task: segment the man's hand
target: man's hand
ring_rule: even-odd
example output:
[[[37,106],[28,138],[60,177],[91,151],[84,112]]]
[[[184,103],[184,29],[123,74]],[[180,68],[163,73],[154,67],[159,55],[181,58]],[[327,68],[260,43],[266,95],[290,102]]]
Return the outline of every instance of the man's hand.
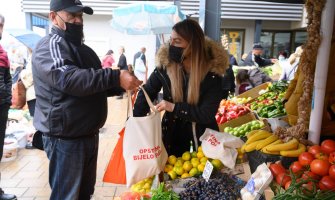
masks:
[[[136,77],[129,73],[129,71],[125,70],[120,70],[120,86],[126,90],[133,90],[139,87],[143,82],[143,81],[138,80]]]
[[[278,60],[279,59],[272,58],[271,61],[272,63],[276,63]]]
[[[169,112],[173,112],[175,105],[176,104],[163,100],[156,105],[156,109],[160,112],[164,110]]]

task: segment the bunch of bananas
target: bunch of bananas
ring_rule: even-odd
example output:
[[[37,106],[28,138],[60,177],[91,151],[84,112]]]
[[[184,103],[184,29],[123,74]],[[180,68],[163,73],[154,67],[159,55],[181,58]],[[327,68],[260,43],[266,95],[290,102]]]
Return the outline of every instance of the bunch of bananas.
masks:
[[[285,143],[284,143],[275,135],[267,131],[263,130],[255,130],[248,133],[247,136],[248,139],[241,149],[242,152],[250,152],[256,150],[262,151],[264,153],[274,155],[279,155],[287,157],[297,157],[302,153],[306,151],[306,146],[300,143],[299,142],[298,140],[294,138],[289,141]]]

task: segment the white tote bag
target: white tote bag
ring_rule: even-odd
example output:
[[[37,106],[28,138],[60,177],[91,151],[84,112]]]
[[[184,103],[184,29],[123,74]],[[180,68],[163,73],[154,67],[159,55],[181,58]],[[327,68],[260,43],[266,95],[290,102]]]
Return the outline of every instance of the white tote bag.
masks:
[[[145,95],[147,101],[151,109],[151,113],[149,115],[142,117],[133,117],[132,109],[130,109],[130,115],[126,123],[125,127],[125,131],[123,145],[123,155],[125,160],[126,172],[127,188],[134,184],[144,179],[160,173],[164,168],[168,156],[166,150],[162,141],[162,135],[161,120],[160,113],[156,109],[147,94],[143,88],[142,89]],[[130,99],[128,94],[128,107]]]

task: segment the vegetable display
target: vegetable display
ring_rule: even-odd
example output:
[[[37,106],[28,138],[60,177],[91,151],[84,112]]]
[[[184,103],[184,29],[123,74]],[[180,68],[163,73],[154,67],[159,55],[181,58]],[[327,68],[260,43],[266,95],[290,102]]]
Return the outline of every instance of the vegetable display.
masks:
[[[225,99],[221,101],[216,115],[215,116],[217,123],[218,124],[222,124],[233,119],[237,118],[250,112],[248,108],[242,105],[237,104],[230,100],[225,100]]]

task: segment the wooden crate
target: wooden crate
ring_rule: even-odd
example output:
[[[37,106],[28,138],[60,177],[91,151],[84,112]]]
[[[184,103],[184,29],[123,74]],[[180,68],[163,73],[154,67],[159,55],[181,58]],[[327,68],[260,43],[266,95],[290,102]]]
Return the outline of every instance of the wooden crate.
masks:
[[[252,112],[248,113],[244,115],[219,125],[219,128],[220,132],[224,132],[224,128],[229,127],[233,127],[233,128],[244,124],[246,123],[257,119],[256,115]]]
[[[235,97],[240,98],[245,98],[252,97],[250,98],[254,99],[260,96],[259,91],[266,89],[271,82],[268,82],[264,83],[253,88]]]

